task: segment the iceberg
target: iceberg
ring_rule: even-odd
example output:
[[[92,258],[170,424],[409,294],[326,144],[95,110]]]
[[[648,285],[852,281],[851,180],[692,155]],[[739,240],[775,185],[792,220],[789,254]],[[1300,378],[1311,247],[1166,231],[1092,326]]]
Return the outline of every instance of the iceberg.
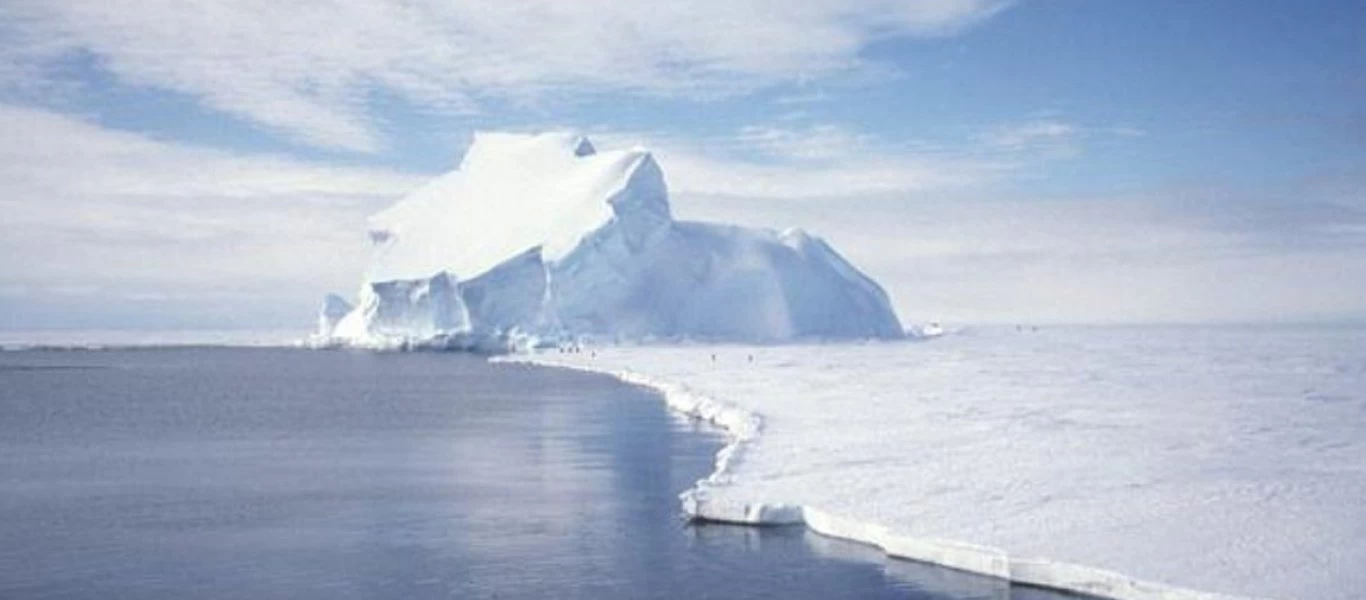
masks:
[[[797,229],[778,231],[674,219],[663,172],[650,152],[641,148],[599,152],[587,138],[569,133],[526,134],[478,133],[458,167],[369,218],[372,257],[354,307],[338,296],[329,296],[323,305],[316,342],[370,348],[421,345],[487,345],[544,344],[583,338],[621,340],[686,339],[771,343],[805,339],[900,338],[904,332],[884,290],[818,237]]]

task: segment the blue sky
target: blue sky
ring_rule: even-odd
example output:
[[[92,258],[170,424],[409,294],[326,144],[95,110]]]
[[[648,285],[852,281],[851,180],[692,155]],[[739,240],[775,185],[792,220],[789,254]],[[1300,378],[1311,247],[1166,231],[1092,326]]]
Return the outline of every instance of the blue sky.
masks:
[[[364,263],[363,217],[455,163],[474,129],[580,129],[604,146],[641,143],[657,151],[681,215],[779,227],[799,225],[822,234],[887,287],[904,319],[972,322],[1325,321],[1366,319],[1366,40],[1366,5],[1356,2],[977,0],[639,3],[522,1],[328,1],[12,0],[0,7],[0,210],[0,329],[306,327],[318,296],[354,288]]]

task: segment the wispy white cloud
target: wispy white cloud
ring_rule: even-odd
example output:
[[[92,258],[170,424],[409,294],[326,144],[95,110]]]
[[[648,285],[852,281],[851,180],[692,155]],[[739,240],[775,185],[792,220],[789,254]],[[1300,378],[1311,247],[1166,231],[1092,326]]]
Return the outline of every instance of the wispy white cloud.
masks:
[[[798,129],[768,125],[753,125],[742,128],[738,136],[738,142],[751,146],[768,155],[781,159],[799,161],[842,159],[871,148],[872,137],[865,134],[856,133],[837,125],[827,123],[813,125],[803,129]]]
[[[773,100],[775,104],[787,106],[801,106],[825,103],[830,101],[832,97],[830,94],[822,90],[808,90],[780,95]]]
[[[1054,146],[1070,144],[1080,132],[1076,126],[1055,120],[1040,120],[1000,127],[985,134],[983,138],[986,143],[994,147],[1009,150],[1020,150],[1028,147],[1042,145]]]
[[[889,36],[940,36],[954,34],[1003,10],[1009,2],[997,0],[820,0],[793,3],[780,0],[703,0],[685,3],[535,0],[395,1],[349,0],[227,0],[195,2],[172,0],[13,0],[0,5],[0,19],[12,33],[0,47],[0,71],[53,62],[78,52],[89,53],[99,66],[124,82],[190,95],[210,108],[246,118],[318,146],[370,152],[384,144],[366,112],[368,100],[376,92],[394,95],[425,108],[457,113],[476,111],[489,99],[535,100],[552,91],[613,91],[644,94],[697,96],[735,94],[786,81],[806,81],[870,68],[861,51],[872,41]],[[48,70],[47,77],[61,77],[60,69]]]
[[[364,259],[363,225],[365,216],[421,182],[422,178],[375,169],[329,167],[277,156],[244,156],[112,130],[42,110],[0,105],[0,196],[0,285],[9,297],[26,296],[34,303],[81,294],[97,299],[201,296],[293,298],[304,315],[317,292],[336,286],[352,286]]]
[[[1098,129],[1099,132],[1122,138],[1138,138],[1147,136],[1148,132],[1143,129],[1135,127],[1122,125]]]
[[[772,121],[744,126],[731,134],[691,137],[665,134],[608,132],[599,136],[610,145],[640,145],[653,149],[668,165],[670,188],[683,193],[756,198],[840,198],[897,193],[955,195],[1008,182],[1019,175],[1033,176],[1049,162],[1074,158],[1090,140],[1142,136],[1142,131],[1130,128],[1088,127],[1059,120],[1042,120],[999,126],[979,135],[943,140],[889,139],[833,122],[812,122],[807,116],[793,121],[779,117]]]
[[[1082,125],[1054,117],[1028,120],[1021,122],[1004,124],[988,129],[977,136],[978,140],[986,149],[1005,154],[1029,154],[1037,157],[1060,158],[1071,158],[1082,154],[1088,145],[1102,141],[1121,142],[1147,136],[1146,130],[1126,125],[1106,126]]]
[[[827,123],[798,126],[760,124],[743,127],[730,135],[690,138],[662,134],[609,132],[594,136],[607,147],[638,145],[650,148],[664,165],[669,187],[673,192],[743,198],[837,198],[872,194],[941,192],[983,187],[1019,167],[1019,161],[968,153],[950,153],[892,144],[866,133]]]
[[[910,31],[923,35],[933,36],[954,34],[969,26],[986,19],[1007,8],[1014,0],[922,0],[918,2],[894,3],[892,15],[887,19],[892,27],[906,26]]]

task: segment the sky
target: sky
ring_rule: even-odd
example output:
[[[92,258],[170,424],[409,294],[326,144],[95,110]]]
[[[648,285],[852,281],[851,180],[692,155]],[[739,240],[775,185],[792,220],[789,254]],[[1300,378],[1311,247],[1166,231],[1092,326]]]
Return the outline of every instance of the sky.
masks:
[[[0,13],[0,330],[309,328],[324,293],[357,290],[366,259],[365,217],[457,164],[474,130],[582,130],[601,148],[641,144],[656,152],[680,217],[781,228],[799,226],[821,235],[886,288],[904,322],[966,323],[1337,322],[1366,320],[1366,34],[1366,3],[1350,0],[1144,0],[698,0],[677,3],[591,0],[4,0]]]

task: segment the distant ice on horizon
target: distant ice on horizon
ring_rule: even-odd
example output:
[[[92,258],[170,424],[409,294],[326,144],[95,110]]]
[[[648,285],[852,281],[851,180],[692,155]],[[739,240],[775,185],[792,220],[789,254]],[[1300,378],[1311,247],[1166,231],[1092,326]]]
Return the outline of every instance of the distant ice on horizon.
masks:
[[[0,350],[25,350],[37,348],[76,349],[174,347],[290,347],[299,345],[299,331],[294,329],[278,330],[227,329],[219,330],[197,330],[74,329],[70,330],[0,330]]]

